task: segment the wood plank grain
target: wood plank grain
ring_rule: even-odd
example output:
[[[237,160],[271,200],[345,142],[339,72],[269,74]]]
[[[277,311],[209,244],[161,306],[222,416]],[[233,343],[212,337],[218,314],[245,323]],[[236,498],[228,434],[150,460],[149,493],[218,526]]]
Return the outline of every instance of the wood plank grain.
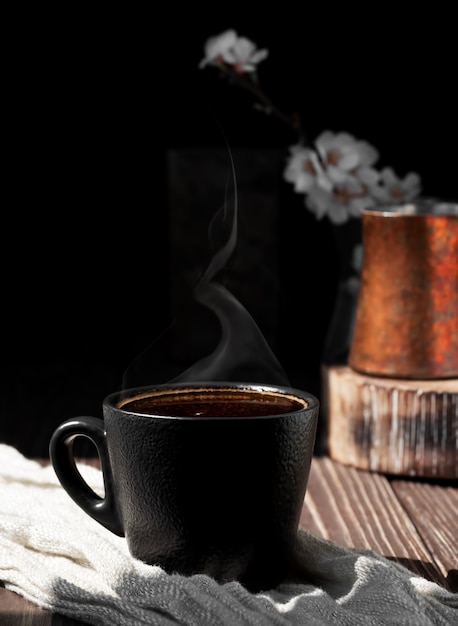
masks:
[[[43,609],[17,594],[0,586],[0,626],[87,626],[87,623]]]
[[[413,481],[403,481],[395,479],[391,481],[391,485],[398,499],[415,525],[423,541],[433,556],[434,562],[452,591],[458,592],[458,488],[453,486]]]
[[[39,607],[13,592],[0,586],[0,624],[7,626],[51,626],[52,622],[52,613]]]
[[[448,587],[445,573],[437,565],[430,549],[425,544],[413,521],[399,501],[390,483],[384,475],[346,466],[326,457],[315,457],[312,462],[308,486],[300,523],[301,527],[345,546],[359,548],[370,549],[407,567],[413,572]]]

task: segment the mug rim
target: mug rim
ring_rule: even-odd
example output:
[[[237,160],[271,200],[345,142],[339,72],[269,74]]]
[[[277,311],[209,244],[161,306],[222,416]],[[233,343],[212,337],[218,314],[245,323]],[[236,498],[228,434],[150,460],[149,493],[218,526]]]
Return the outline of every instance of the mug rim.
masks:
[[[249,392],[265,392],[283,395],[294,401],[304,402],[303,406],[291,411],[280,413],[274,413],[266,415],[247,416],[243,419],[253,419],[257,420],[297,415],[304,411],[308,413],[319,408],[320,404],[318,397],[307,391],[290,386],[252,382],[230,381],[194,381],[190,382],[170,382],[131,387],[107,394],[103,402],[103,406],[108,408],[117,410],[131,416],[135,416],[148,419],[152,417],[162,419],[190,419],[184,416],[147,414],[124,408],[123,404],[119,405],[120,401],[124,400],[126,404],[135,398],[140,399],[141,395],[147,396],[155,391],[164,392],[184,389],[201,390],[205,391],[215,389],[244,390]],[[193,416],[192,420],[240,420],[240,416]]]

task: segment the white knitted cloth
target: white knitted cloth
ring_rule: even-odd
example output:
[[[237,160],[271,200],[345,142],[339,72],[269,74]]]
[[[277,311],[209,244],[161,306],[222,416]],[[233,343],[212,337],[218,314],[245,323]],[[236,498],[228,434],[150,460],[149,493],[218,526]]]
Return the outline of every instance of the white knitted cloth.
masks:
[[[0,443],[0,578],[8,588],[43,607],[93,625],[126,626],[182,624],[188,626],[286,626],[291,624],[313,626],[335,624],[342,626],[405,626],[458,625],[458,595],[411,573],[406,569],[370,551],[347,549],[304,532],[300,533],[298,556],[303,566],[304,582],[300,584],[283,584],[273,591],[250,594],[238,583],[219,584],[202,574],[189,577],[167,574],[158,566],[149,566],[131,557],[124,539],[117,537],[93,520],[76,505],[60,485],[51,466],[42,467],[34,461],[25,458],[14,448]],[[97,492],[102,488],[101,471],[86,466],[80,471]]]

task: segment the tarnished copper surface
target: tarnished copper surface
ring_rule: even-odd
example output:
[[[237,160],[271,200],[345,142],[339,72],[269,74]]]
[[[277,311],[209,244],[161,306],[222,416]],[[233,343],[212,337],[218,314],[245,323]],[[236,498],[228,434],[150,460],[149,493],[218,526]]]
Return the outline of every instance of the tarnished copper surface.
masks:
[[[354,370],[369,374],[415,379],[450,378],[458,377],[458,204],[424,205],[419,203],[385,210],[366,210],[362,212],[363,262],[360,291],[351,347],[348,362]]]

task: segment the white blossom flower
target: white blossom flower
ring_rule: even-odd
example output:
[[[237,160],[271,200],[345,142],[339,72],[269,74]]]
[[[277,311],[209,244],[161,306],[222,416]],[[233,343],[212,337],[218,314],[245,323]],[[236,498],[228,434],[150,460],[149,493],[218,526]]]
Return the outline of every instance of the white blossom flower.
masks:
[[[305,204],[315,215],[317,219],[321,219],[326,215],[333,224],[342,224],[352,217],[360,217],[361,209],[373,207],[375,203],[374,199],[366,188],[364,188],[356,178],[348,178],[345,183],[335,186],[330,192],[322,187],[317,185],[311,188],[305,200]]]
[[[343,283],[342,288],[348,293],[355,296],[358,294],[360,287],[360,280],[359,275],[352,275],[347,278]]]
[[[315,142],[316,147],[328,175],[336,184],[345,183],[349,173],[357,177],[361,177],[362,182],[367,182],[371,181],[372,185],[378,178],[378,174],[371,166],[376,162],[379,156],[377,151],[368,142],[357,140],[351,135],[343,132],[335,133],[328,130],[321,133]]]
[[[380,185],[374,188],[373,192],[375,196],[380,203],[385,203],[390,204],[407,202],[413,199],[420,193],[421,189],[420,177],[417,173],[411,172],[406,175],[404,179],[399,178],[395,173],[393,169],[389,167],[384,167],[380,173]]]
[[[379,156],[377,150],[368,143],[364,141],[356,140],[352,135],[343,132],[335,133],[328,130],[321,133],[316,140],[315,144],[322,159],[328,166],[335,166],[348,171],[353,170],[360,166],[371,166],[377,161]]]
[[[235,70],[239,73],[254,72],[256,71],[257,64],[263,60],[268,56],[268,50],[264,49],[258,50],[253,42],[246,38],[238,38],[232,48],[228,52],[226,56],[228,60],[227,62],[233,65]]]
[[[217,65],[223,61],[226,61],[226,57],[229,49],[234,46],[237,39],[237,34],[235,30],[229,29],[219,35],[209,38],[205,43],[204,48],[205,56],[199,64],[199,68],[203,68],[210,64]]]
[[[360,277],[362,269],[363,257],[363,247],[362,243],[356,243],[352,250],[351,266],[355,273],[347,277],[341,286],[342,289],[353,296],[357,296],[360,288]]]
[[[352,266],[355,271],[359,274],[361,272],[363,261],[363,247],[362,243],[358,243],[353,247],[352,256]]]
[[[312,187],[317,184],[317,179],[324,175],[323,170],[319,162],[317,153],[311,149],[298,145],[289,147],[290,153],[284,172],[284,179],[294,185],[294,188],[297,193],[308,193]]]
[[[216,36],[209,38],[204,46],[205,56],[200,63],[198,67],[202,68],[209,64],[216,65],[226,64],[231,65],[236,73],[254,73],[258,64],[268,56],[268,49],[262,49],[258,50],[255,44],[250,40],[244,37],[238,37],[235,30],[230,29]]]
[[[379,173],[371,167],[378,157],[377,151],[366,142],[357,140],[347,133],[339,133],[335,134],[330,131],[325,131],[315,140],[316,150],[299,145],[290,147],[290,154],[283,174],[286,181],[292,183],[296,192],[308,194],[305,204],[319,219],[327,215],[332,222],[338,224],[344,223],[351,217],[359,217],[360,210],[374,205],[374,198],[372,192],[379,180]]]

